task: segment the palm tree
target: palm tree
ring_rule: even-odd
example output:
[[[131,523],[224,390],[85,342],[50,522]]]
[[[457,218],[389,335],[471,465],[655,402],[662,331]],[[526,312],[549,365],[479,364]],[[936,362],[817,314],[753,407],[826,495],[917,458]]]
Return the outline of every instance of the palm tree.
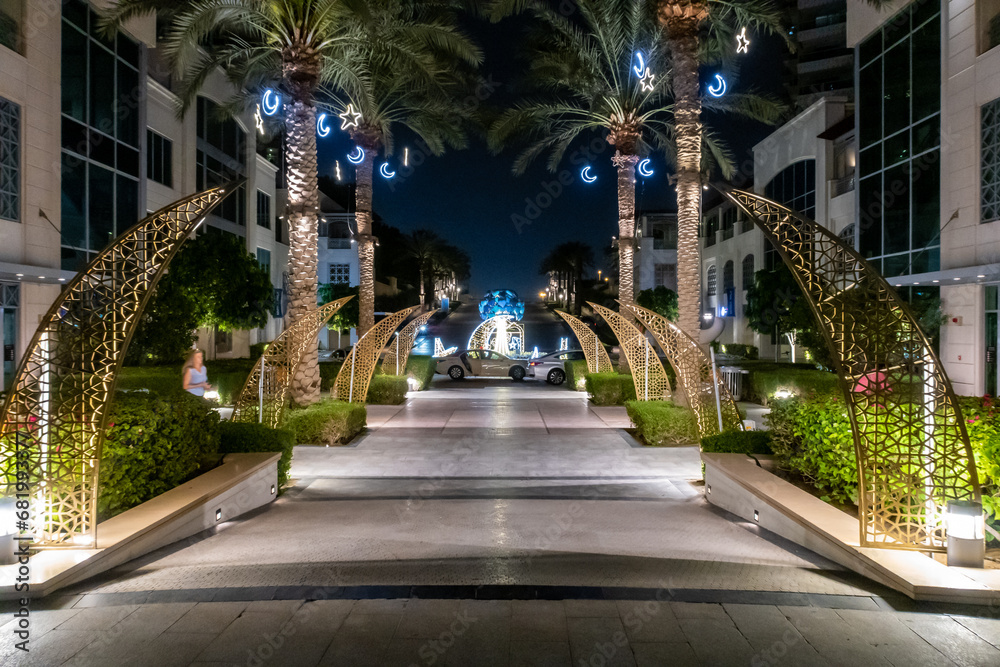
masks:
[[[634,303],[635,205],[635,168],[642,155],[658,150],[673,158],[678,151],[670,72],[664,69],[661,57],[666,48],[664,34],[656,27],[649,0],[578,0],[580,20],[571,20],[550,9],[545,3],[528,0],[502,0],[494,6],[496,19],[506,11],[529,9],[538,20],[538,27],[531,35],[527,83],[542,93],[540,100],[522,103],[503,113],[488,129],[489,146],[496,152],[512,141],[527,141],[528,145],[514,162],[514,173],[522,174],[533,159],[548,151],[548,168],[555,171],[568,148],[582,136],[596,131],[607,133],[607,142],[616,148],[612,161],[617,168],[618,210],[619,299],[626,305]],[[729,96],[714,103],[720,111],[737,113],[760,121],[775,122],[783,109],[779,103],[750,93]],[[711,132],[700,132],[700,139],[707,149],[696,173],[718,164],[725,174],[732,174],[732,157]],[[643,52],[646,77],[640,79],[633,68],[635,51]],[[697,242],[693,254],[697,263]]]
[[[482,55],[477,46],[459,30],[453,1],[441,0],[420,3],[395,0],[368,0],[371,16],[365,36],[365,46],[349,50],[345,64],[357,77],[354,85],[337,89],[324,89],[334,112],[347,121],[351,138],[365,153],[356,168],[355,204],[360,272],[360,317],[358,334],[363,335],[374,323],[374,257],[375,239],[372,235],[372,183],[376,158],[381,151],[391,155],[394,147],[394,127],[401,126],[414,133],[433,156],[442,154],[446,147],[462,149],[467,143],[466,125],[468,111],[456,102],[455,92],[472,79],[469,69],[482,63]]]
[[[239,93],[226,106],[231,112],[244,111],[265,87],[276,87],[284,99],[285,159],[288,194],[287,219],[289,223],[289,318],[293,323],[317,307],[317,252],[318,204],[315,94],[321,84],[340,88],[357,86],[357,79],[344,64],[346,52],[364,42],[358,28],[369,19],[363,0],[120,0],[105,15],[105,28],[110,34],[135,17],[156,11],[169,27],[162,49],[177,75],[181,114],[191,106],[207,77],[221,69]],[[316,344],[306,354],[292,385],[293,401],[304,405],[318,400],[320,382]]]
[[[552,271],[563,273],[569,276],[571,285],[569,290],[572,294],[572,308],[576,315],[580,315],[582,307],[582,289],[583,273],[585,268],[593,266],[594,262],[593,249],[587,244],[579,242],[566,242],[553,249],[542,261],[540,267],[540,274],[546,274]]]
[[[424,229],[414,230],[407,241],[408,246],[407,254],[417,262],[419,275],[419,289],[420,303],[422,307],[426,305],[425,289],[426,275],[432,271],[432,262],[444,242],[435,232]]]

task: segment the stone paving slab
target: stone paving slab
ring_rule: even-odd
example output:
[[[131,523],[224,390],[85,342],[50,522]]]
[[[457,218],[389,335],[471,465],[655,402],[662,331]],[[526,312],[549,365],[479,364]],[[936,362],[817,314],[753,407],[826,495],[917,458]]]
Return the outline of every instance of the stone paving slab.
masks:
[[[83,607],[70,617],[65,610],[32,611],[30,653],[18,651],[11,641],[12,620],[0,628],[0,663],[7,665],[295,665],[301,667],[320,665],[791,665],[961,665],[984,666],[1000,664],[1000,649],[990,643],[1000,636],[1000,621],[994,615],[968,616],[883,610],[847,612],[816,607],[733,604],[697,604],[652,600],[640,602],[577,601],[371,600],[305,600],[250,603],[239,607],[227,602],[205,602],[187,605],[155,604],[113,608],[113,621],[98,607]],[[72,629],[71,619],[80,617],[89,630]],[[971,621],[977,627],[974,631],[961,621]]]

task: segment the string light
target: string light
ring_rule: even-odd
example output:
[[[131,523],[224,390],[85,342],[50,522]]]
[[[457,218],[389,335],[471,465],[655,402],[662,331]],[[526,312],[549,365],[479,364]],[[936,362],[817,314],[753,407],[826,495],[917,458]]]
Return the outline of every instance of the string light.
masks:
[[[389,162],[384,162],[380,168],[380,172],[383,177],[387,179],[391,179],[396,175],[396,171],[389,171]]]
[[[641,51],[636,51],[635,56],[638,62],[638,65],[634,66],[633,69],[637,76],[642,77],[647,70],[643,55]]]
[[[365,152],[360,146],[356,146],[354,151],[347,156],[348,161],[355,165],[359,164],[364,161],[365,156]]]
[[[342,119],[341,130],[346,130],[352,127],[357,127],[363,115],[359,112],[354,111],[352,104],[348,104],[346,110],[337,116]]]
[[[648,157],[639,163],[637,168],[640,175],[644,177],[648,177],[653,176],[654,172],[649,166],[651,161]]]
[[[403,165],[404,167],[408,167],[408,159],[409,151],[408,147],[404,147],[404,156]]]
[[[708,93],[714,97],[718,98],[723,96],[726,92],[727,88],[727,83],[721,74],[716,74],[715,77],[716,83],[713,85],[708,87]]]
[[[261,114],[261,108],[260,104],[256,104],[256,109],[254,114],[255,124],[256,128],[261,135],[263,135],[265,131]]]
[[[750,44],[750,40],[747,38],[746,33],[747,28],[744,26],[741,31],[741,32],[737,37],[737,48],[735,52],[747,54]]]
[[[341,181],[342,177],[341,168],[339,164],[339,161],[335,161],[335,176],[337,180],[337,181]]]
[[[326,125],[327,115],[325,112],[318,117],[317,122],[317,134],[322,138],[329,136],[330,132],[330,128]]]
[[[280,95],[270,88],[264,91],[261,105],[264,115],[269,116],[274,116],[278,111],[280,107],[281,101]]]
[[[584,182],[588,183],[592,183],[596,181],[597,177],[590,174],[591,167],[589,165],[584,167],[581,171],[581,177]]]

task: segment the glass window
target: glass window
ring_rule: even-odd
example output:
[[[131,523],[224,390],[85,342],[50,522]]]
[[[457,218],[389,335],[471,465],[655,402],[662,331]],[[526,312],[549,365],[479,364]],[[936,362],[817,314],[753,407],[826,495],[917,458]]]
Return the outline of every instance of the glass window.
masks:
[[[0,45],[16,52],[20,52],[21,46],[21,27],[24,17],[24,0],[0,0]]]
[[[335,284],[350,284],[350,264],[330,264],[330,283]]]
[[[717,272],[716,267],[713,265],[708,268],[707,275],[707,296],[715,296],[717,292]]]
[[[258,247],[256,251],[257,259],[261,267],[265,269],[270,277],[271,271],[271,254],[269,250]]]
[[[96,165],[91,165],[89,169],[89,179],[88,217],[90,225],[90,232],[87,246],[89,250],[101,251],[115,236],[114,216],[115,212],[114,172]]]
[[[61,160],[61,177],[62,181],[61,200],[61,223],[62,245],[80,248],[85,247],[87,218],[86,211],[86,179],[87,163],[82,159],[63,153]],[[64,267],[74,271],[76,266]]]
[[[724,265],[723,280],[723,289],[727,292],[734,289],[734,262],[730,260]]]
[[[0,97],[0,218],[7,220],[20,221],[20,106]]]
[[[258,190],[257,193],[257,225],[267,229],[271,229],[271,198],[268,194]]]
[[[86,35],[80,32],[64,22],[62,33],[62,62],[61,87],[62,113],[83,122],[87,122],[86,108],[87,92],[87,55],[88,41]]]
[[[662,286],[675,291],[677,287],[677,269],[676,264],[666,263],[658,263],[654,265],[654,279],[656,287]]]
[[[742,286],[743,290],[747,290],[754,284],[755,264],[754,256],[751,254],[746,256],[745,256],[742,262]]]
[[[982,54],[1000,45],[1000,0],[977,0],[975,4],[977,8],[977,24],[979,36],[978,43],[978,53]]]
[[[981,222],[988,222],[1000,220],[1000,98],[982,106],[981,112]]]
[[[147,178],[161,184],[172,187],[172,141],[151,130],[147,130]]]

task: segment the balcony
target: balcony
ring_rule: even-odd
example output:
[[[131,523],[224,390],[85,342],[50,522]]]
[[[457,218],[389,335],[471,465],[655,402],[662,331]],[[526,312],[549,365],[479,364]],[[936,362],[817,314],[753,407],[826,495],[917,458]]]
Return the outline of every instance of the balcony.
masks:
[[[831,198],[840,196],[849,193],[855,189],[855,176],[853,174],[837,179],[829,180],[830,194]]]
[[[327,249],[351,249],[351,239],[347,238],[328,238]]]

